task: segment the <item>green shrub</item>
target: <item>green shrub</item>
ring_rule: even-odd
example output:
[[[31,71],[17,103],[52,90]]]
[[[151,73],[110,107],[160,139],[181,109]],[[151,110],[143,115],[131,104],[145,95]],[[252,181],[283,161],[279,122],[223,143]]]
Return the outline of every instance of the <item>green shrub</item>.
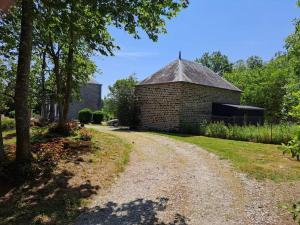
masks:
[[[100,111],[97,111],[93,112],[93,123],[96,124],[101,124],[101,123],[103,120],[104,116],[102,112]]]
[[[227,138],[229,135],[229,130],[227,126],[226,126],[224,122],[215,122],[207,125],[205,131],[205,135],[211,137],[223,138]]]
[[[248,141],[260,143],[270,143],[275,144],[288,143],[293,137],[296,133],[297,129],[297,126],[292,124],[279,124],[273,125],[267,124],[263,126],[257,126],[251,125],[245,126],[229,125],[225,125],[222,121],[217,123],[211,123],[206,126],[205,131],[205,135],[212,137],[225,138],[235,140],[244,141]]]
[[[192,125],[186,125],[181,127],[180,131],[183,133],[191,134],[189,133],[203,135],[211,137],[231,139],[234,140],[247,141],[261,143],[266,143],[279,144],[283,143],[287,144],[295,135],[297,131],[297,126],[294,124],[278,124],[274,125],[266,124],[262,126],[248,125],[249,126],[227,125],[223,122],[216,122],[208,123],[204,121],[197,126]]]
[[[80,110],[78,116],[78,120],[79,118],[80,123],[85,124],[87,124],[91,122],[93,114],[91,110],[87,108]]]
[[[287,145],[283,144],[282,145],[283,150],[283,154],[290,153],[292,157],[298,159],[296,160],[300,161],[300,130],[298,130],[297,135],[290,141],[289,141]]]
[[[14,119],[3,117],[1,123],[2,121],[1,125],[3,126],[1,126],[3,131],[6,130],[10,130],[15,128],[15,121]]]

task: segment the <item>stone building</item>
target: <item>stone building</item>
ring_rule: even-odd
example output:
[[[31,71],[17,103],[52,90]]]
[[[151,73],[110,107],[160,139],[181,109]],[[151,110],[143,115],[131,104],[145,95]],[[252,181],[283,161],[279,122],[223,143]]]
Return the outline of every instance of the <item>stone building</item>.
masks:
[[[70,103],[69,111],[68,115],[68,119],[77,119],[78,117],[78,113],[81,109],[85,108],[89,108],[93,111],[100,109],[101,105],[101,93],[102,85],[100,84],[96,81],[92,79],[88,82],[88,83],[80,88],[80,100],[76,100]]]
[[[212,118],[212,109],[213,103],[225,103],[235,105],[240,105],[240,100],[241,90],[236,87],[205,66],[191,61],[184,60],[179,58],[141,82],[136,87],[136,94],[140,110],[139,120],[141,129],[171,131],[178,131],[184,127],[195,126],[199,126],[199,123],[204,120],[210,121]]]

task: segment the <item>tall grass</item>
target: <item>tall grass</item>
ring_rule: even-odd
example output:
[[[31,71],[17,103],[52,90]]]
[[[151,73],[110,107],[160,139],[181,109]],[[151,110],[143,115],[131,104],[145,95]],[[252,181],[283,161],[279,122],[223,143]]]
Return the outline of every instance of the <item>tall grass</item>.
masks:
[[[212,123],[208,123],[203,130],[203,125],[201,125],[202,134],[206,136],[236,140],[244,141],[248,141],[260,143],[268,143],[277,144],[286,143],[292,139],[295,135],[298,128],[296,124],[278,124],[276,125],[266,124],[262,126],[257,126],[251,125],[245,126],[229,125],[225,125],[224,122],[216,122]]]

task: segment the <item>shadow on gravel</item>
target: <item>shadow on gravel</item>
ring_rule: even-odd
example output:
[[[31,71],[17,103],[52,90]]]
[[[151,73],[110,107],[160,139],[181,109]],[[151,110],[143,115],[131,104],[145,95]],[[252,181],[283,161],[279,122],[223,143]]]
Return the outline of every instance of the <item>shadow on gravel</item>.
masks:
[[[131,224],[146,225],[187,225],[187,218],[179,214],[174,215],[173,221],[169,223],[159,222],[159,219],[157,217],[158,212],[162,212],[166,209],[168,200],[167,198],[160,198],[157,202],[149,200],[140,199],[119,205],[117,203],[111,202],[106,203],[105,207],[96,207],[92,209],[88,212],[83,214],[79,217],[75,223],[75,225],[81,225],[85,224],[96,225],[127,225]]]
[[[5,196],[0,194],[0,225],[27,225],[31,224],[38,225],[51,225],[70,224],[82,211],[78,209],[81,204],[81,201],[97,193],[99,187],[91,185],[88,180],[84,183],[76,185],[70,186],[69,182],[74,176],[74,174],[65,170],[58,174],[54,174],[50,177],[46,178],[42,178],[29,182],[29,181],[17,187],[11,187],[11,193]]]

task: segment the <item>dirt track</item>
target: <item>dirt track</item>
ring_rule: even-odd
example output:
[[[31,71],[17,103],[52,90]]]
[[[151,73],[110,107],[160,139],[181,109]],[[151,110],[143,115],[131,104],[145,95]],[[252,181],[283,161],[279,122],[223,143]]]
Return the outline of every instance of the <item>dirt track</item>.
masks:
[[[134,147],[130,161],[125,170],[116,181],[114,185],[104,194],[97,197],[89,212],[81,215],[74,224],[78,225],[83,224],[116,225],[145,224],[173,225],[177,224],[182,225],[186,224],[193,225],[230,225],[238,224],[285,225],[294,223],[281,219],[286,217],[279,216],[272,193],[268,196],[265,186],[260,184],[234,172],[228,163],[219,159],[214,155],[194,145],[177,141],[164,137],[147,133],[139,132],[119,131],[101,127],[100,131],[112,133],[133,143]]]

